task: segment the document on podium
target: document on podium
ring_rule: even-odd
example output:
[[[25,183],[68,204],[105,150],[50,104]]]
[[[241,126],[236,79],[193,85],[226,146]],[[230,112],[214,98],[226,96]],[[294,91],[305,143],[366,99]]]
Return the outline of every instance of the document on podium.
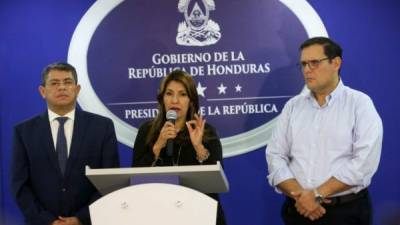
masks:
[[[229,184],[222,167],[218,160],[217,164],[211,165],[178,166],[156,167],[145,167],[123,168],[96,169],[92,169],[86,166],[86,175],[103,196],[114,191],[130,185],[131,178],[135,179],[135,176],[179,176],[180,185],[194,189],[203,193],[221,193],[229,191]]]

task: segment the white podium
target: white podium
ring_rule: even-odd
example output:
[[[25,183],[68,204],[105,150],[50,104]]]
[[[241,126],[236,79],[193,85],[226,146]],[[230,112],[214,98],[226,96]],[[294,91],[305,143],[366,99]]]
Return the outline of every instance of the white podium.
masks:
[[[217,202],[213,199],[199,192],[192,189],[176,185],[155,183],[148,183],[150,184],[133,185],[111,193],[103,197],[89,206],[91,219],[93,225],[150,225],[216,225]]]
[[[229,185],[221,165],[218,161],[216,165],[182,166],[160,167],[145,167],[110,169],[91,169],[86,166],[86,175],[89,179],[99,191],[104,196],[89,206],[90,214],[93,225],[108,225],[112,224],[125,225],[157,225],[162,224],[169,225],[216,225],[217,201],[202,193],[216,193],[227,192],[229,189]],[[175,177],[179,179],[180,185],[161,183],[157,181],[159,177]],[[135,183],[135,180],[144,180],[141,178],[151,178],[149,179],[144,179],[145,184],[141,184],[130,186],[131,182]]]

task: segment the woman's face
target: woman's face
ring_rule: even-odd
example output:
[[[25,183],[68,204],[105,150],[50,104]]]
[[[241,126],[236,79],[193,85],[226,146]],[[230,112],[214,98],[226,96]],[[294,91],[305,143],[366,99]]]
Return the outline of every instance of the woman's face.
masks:
[[[183,84],[179,82],[175,81],[170,81],[168,84],[164,93],[163,100],[166,112],[169,110],[173,110],[176,111],[177,115],[177,120],[185,120],[187,115],[188,109],[189,109],[190,99],[186,90]]]

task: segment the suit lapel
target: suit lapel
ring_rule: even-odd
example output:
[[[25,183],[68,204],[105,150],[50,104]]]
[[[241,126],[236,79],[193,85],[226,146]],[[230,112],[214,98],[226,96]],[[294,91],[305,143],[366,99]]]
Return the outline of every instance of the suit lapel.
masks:
[[[71,169],[78,160],[82,150],[80,147],[84,139],[86,128],[88,124],[88,121],[83,117],[85,117],[83,112],[76,109],[75,114],[75,119],[73,129],[73,134],[71,142],[70,153],[67,162],[66,168],[65,177],[68,177]]]
[[[45,150],[46,151],[49,158],[49,160],[51,164],[58,172],[61,176],[61,171],[59,166],[57,154],[55,149],[55,145],[53,142],[53,140],[50,125],[48,116],[48,112],[46,112],[40,116],[39,128],[39,132],[41,132],[41,136],[42,146],[44,146]]]

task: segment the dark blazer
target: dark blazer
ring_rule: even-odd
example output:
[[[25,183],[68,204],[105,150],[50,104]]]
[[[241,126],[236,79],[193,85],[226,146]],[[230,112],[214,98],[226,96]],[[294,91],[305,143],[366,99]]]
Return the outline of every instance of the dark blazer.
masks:
[[[203,142],[204,147],[208,150],[210,154],[207,160],[201,163],[196,159],[196,151],[191,143],[187,128],[178,134],[174,141],[174,149],[173,158],[166,156],[166,148],[163,148],[160,153],[158,160],[154,163],[155,156],[152,150],[152,144],[146,144],[146,138],[150,130],[151,122],[149,121],[141,125],[135,140],[132,167],[138,167],[161,166],[184,165],[216,164],[218,160],[222,164],[223,155],[222,154],[222,145],[214,127],[207,123],[205,125],[205,132],[208,132],[210,137],[208,141]],[[217,225],[225,225],[227,224],[222,207],[221,206],[218,194],[207,194],[218,202],[217,219]]]
[[[48,225],[59,216],[76,216],[84,225],[91,224],[89,214],[88,206],[101,196],[85,175],[86,164],[92,168],[102,168],[119,167],[119,159],[117,143],[114,127],[111,119],[76,109],[75,117],[70,151],[66,167],[65,176],[63,176],[59,167],[47,112],[17,125],[14,130],[13,149],[11,161],[11,190],[19,207],[24,215],[26,224],[35,225]]]
[[[185,136],[181,142],[177,141],[174,141],[174,149],[173,158],[167,157],[165,147],[161,150],[158,161],[156,162],[155,166],[172,166],[173,164],[180,165],[200,165],[200,164],[196,157],[196,152],[193,146],[190,141],[189,135],[187,129],[185,129],[179,133],[177,139],[180,137]],[[146,144],[146,138],[151,127],[150,120],[141,125],[139,129],[135,140],[133,157],[132,164],[133,167],[144,167],[151,166],[154,161],[155,156],[152,150],[152,145]],[[206,123],[205,128],[209,133],[211,137],[209,141],[203,143],[203,144],[210,154],[209,158],[201,164],[216,164],[218,160],[222,163],[223,156],[222,155],[222,147],[218,136],[214,128],[210,124]]]

